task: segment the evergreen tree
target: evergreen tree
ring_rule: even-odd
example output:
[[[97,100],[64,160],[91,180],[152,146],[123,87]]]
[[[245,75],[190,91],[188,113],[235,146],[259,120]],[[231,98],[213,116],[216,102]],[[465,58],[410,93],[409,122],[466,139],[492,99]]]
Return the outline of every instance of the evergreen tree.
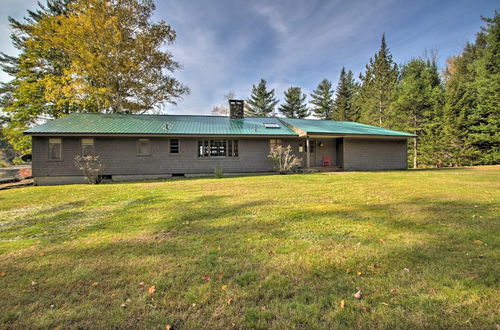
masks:
[[[466,143],[470,144],[475,152],[474,158],[470,160],[472,164],[500,164],[500,13],[496,12],[492,19],[482,18],[487,23],[478,36],[477,43],[481,49],[481,53],[474,66],[476,71],[476,79],[473,85],[477,91],[477,97],[476,106],[474,110],[468,118],[469,132],[466,137]]]
[[[340,76],[338,85],[336,91],[336,95],[334,105],[334,109],[332,119],[342,121],[358,121],[360,116],[359,108],[356,104],[355,99],[357,95],[359,87],[357,83],[355,82],[352,71],[345,72],[345,68],[342,68]]]
[[[380,49],[374,58],[370,59],[369,64],[367,64],[365,74],[360,74],[361,86],[358,103],[362,111],[360,120],[366,123],[390,128],[392,124],[390,109],[390,105],[394,98],[398,77],[398,67],[393,61],[385,40],[385,36],[383,34]]]
[[[280,112],[284,114],[288,118],[304,118],[309,115],[309,111],[307,107],[306,98],[306,94],[302,92],[301,87],[290,87],[284,93],[285,97],[284,102],[280,107]]]
[[[311,100],[310,102],[313,106],[311,110],[313,111],[315,116],[321,119],[326,120],[331,119],[334,103],[333,94],[332,83],[326,79],[323,79],[319,84],[315,90],[311,94]]]
[[[447,165],[458,166],[471,164],[471,160],[477,152],[468,139],[469,129],[469,120],[474,110],[477,106],[477,90],[474,82],[476,81],[477,75],[474,69],[474,64],[480,56],[482,46],[478,43],[472,44],[468,43],[465,47],[461,55],[448,59],[444,76],[445,78],[445,104],[443,110],[443,162]]]
[[[398,96],[394,103],[395,117],[397,123],[395,128],[402,130],[413,132],[418,137],[413,140],[413,152],[410,156],[415,169],[419,163],[431,164],[435,165],[440,158],[439,153],[439,141],[441,113],[443,96],[443,92],[438,70],[435,60],[428,61],[418,58],[411,60],[403,66],[401,73],[401,79],[398,88]]]
[[[267,83],[265,79],[261,79],[257,86],[253,85],[252,88],[252,92],[250,98],[246,101],[245,106],[245,115],[252,117],[264,117],[272,115],[274,111],[276,105],[278,101],[275,97],[275,93],[274,89],[267,91]]]

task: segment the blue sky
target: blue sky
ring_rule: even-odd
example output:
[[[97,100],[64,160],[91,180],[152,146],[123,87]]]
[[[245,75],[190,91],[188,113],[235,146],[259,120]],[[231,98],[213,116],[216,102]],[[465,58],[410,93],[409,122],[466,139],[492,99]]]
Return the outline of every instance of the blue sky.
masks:
[[[247,98],[251,90],[251,86],[263,78],[267,80],[270,87],[275,88],[279,99],[283,100],[283,91],[290,86],[300,86],[308,95],[324,77],[336,83],[340,70],[344,66],[358,75],[379,47],[381,35],[385,32],[388,45],[396,62],[401,63],[436,49],[441,68],[447,57],[458,54],[466,41],[472,40],[482,24],[481,15],[491,17],[495,9],[500,9],[500,0],[407,1],[387,0],[334,1],[296,0],[281,1],[221,0],[156,0],[157,9],[154,18],[164,20],[177,31],[177,41],[169,49],[184,67],[174,75],[192,89],[190,94],[176,106],[166,105],[164,112],[180,114],[209,114],[213,106],[223,102],[224,95],[233,90],[239,98]],[[2,7],[0,14],[0,50],[9,54],[16,53],[10,44],[7,16],[22,17],[27,9],[36,8],[36,0],[0,0]],[[0,73],[0,82],[8,79],[7,75]]]

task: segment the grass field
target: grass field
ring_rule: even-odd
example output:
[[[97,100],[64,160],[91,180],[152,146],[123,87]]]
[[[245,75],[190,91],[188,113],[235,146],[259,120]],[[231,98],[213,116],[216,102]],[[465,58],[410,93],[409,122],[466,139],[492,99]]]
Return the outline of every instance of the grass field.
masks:
[[[0,192],[0,328],[166,328],[277,328],[491,328],[498,327],[500,299],[500,166],[473,168],[360,173],[343,173],[244,177],[216,179],[184,179],[126,184],[84,185],[21,188]],[[360,300],[353,296],[359,289],[363,293]]]

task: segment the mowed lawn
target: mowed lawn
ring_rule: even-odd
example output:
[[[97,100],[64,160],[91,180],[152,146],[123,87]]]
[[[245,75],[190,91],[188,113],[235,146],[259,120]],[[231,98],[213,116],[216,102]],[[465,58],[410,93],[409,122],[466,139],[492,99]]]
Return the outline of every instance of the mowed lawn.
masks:
[[[215,179],[203,178],[120,184],[32,187],[0,191],[0,328],[166,328],[277,328],[495,328],[499,325],[500,287],[500,165],[473,168],[379,172],[257,176]],[[363,297],[358,300],[353,296],[360,289]]]

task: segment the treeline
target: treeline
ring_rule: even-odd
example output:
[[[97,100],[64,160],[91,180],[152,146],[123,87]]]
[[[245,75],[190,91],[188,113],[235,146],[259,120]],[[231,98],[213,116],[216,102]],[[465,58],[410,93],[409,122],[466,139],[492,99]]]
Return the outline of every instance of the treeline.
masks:
[[[273,116],[279,113],[290,118],[305,118],[311,115],[324,120],[355,121],[386,128],[411,132],[417,135],[416,139],[409,141],[411,149],[410,162],[413,166],[451,166],[493,164],[500,164],[500,15],[496,12],[492,19],[484,18],[485,25],[478,34],[475,41],[466,45],[461,54],[447,59],[446,67],[441,74],[434,55],[427,58],[417,57],[400,66],[395,63],[383,35],[379,50],[366,66],[365,70],[356,81],[352,72],[342,68],[336,89],[328,79],[323,80],[311,94],[309,102],[300,87],[291,87],[285,91],[283,101],[279,108],[274,89],[268,90],[265,79],[253,86],[251,94],[246,103],[246,111],[248,116]]]

